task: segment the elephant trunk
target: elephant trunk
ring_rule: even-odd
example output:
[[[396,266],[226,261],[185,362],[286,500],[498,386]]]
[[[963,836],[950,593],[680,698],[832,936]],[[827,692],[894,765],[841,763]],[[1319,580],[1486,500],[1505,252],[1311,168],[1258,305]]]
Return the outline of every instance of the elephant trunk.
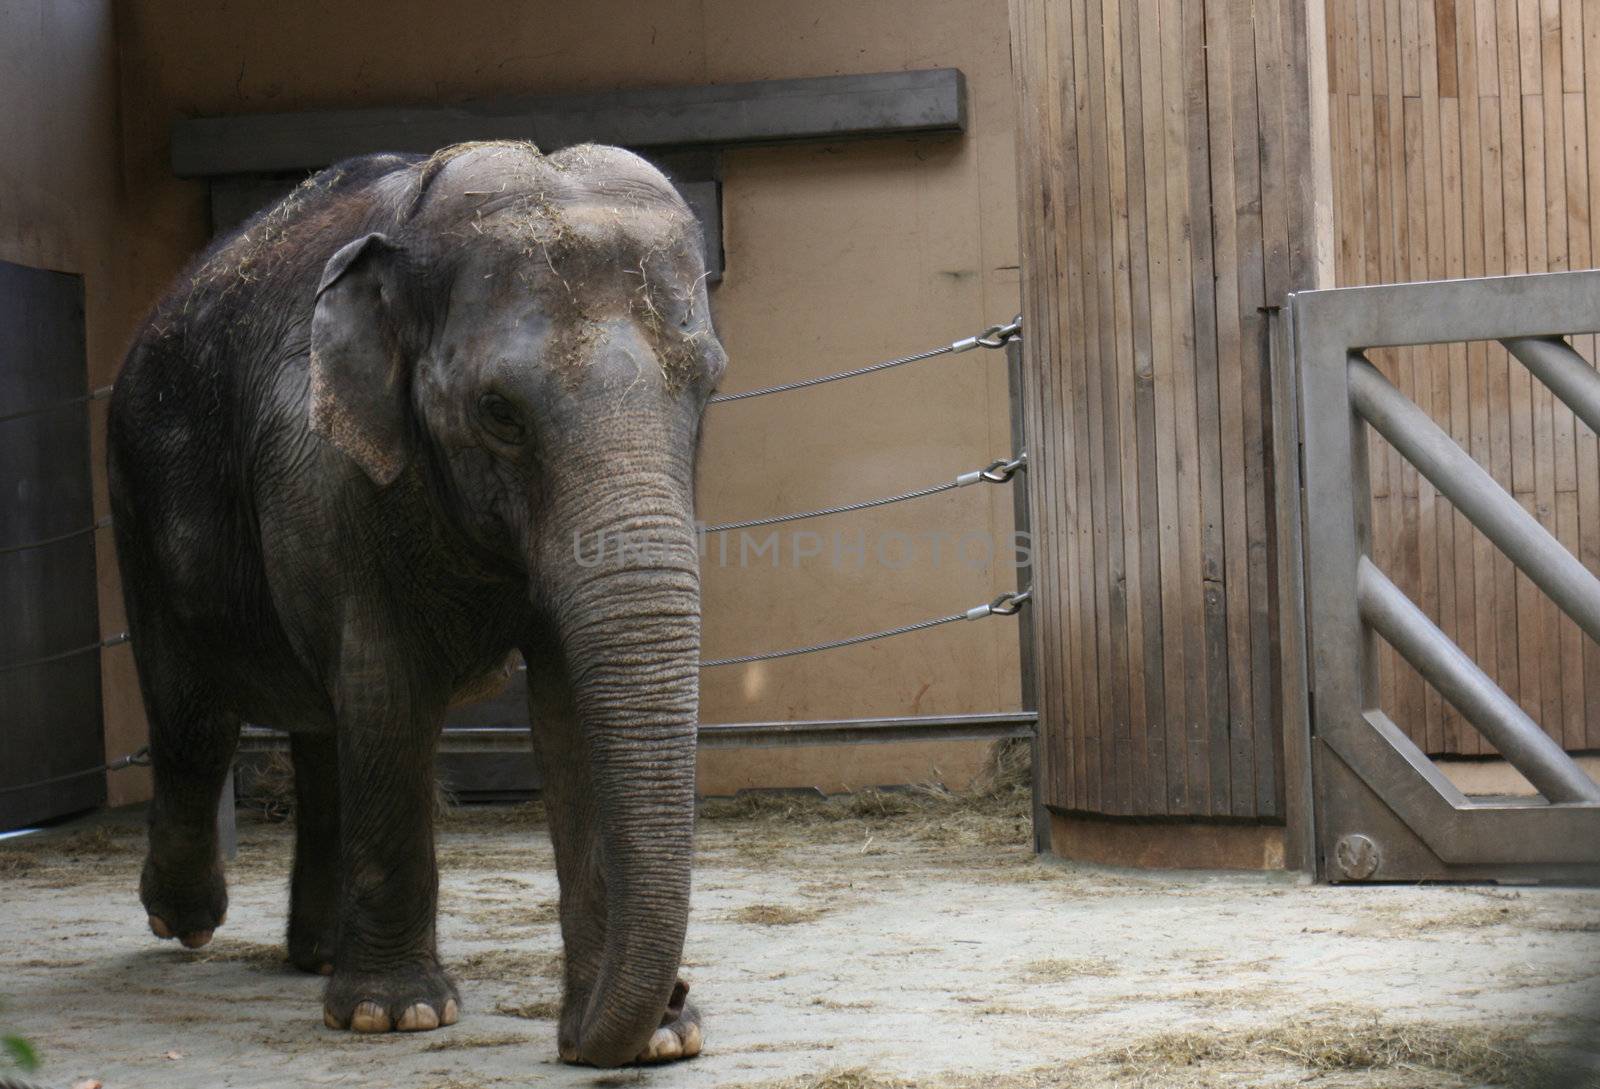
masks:
[[[596,862],[604,884],[604,945],[575,1042],[577,1060],[606,1068],[635,1060],[660,1022],[677,978],[688,917],[694,810],[700,628],[698,559],[685,489],[669,473],[608,482],[604,498],[591,494],[579,501],[596,517],[567,524],[606,524],[601,534],[574,537],[576,571],[557,607],[556,617],[592,783],[591,811],[597,821]]]

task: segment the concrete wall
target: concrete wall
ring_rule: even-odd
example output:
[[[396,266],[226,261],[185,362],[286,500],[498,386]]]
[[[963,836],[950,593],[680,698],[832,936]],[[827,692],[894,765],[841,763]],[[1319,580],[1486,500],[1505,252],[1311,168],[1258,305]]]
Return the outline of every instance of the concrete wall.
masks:
[[[1016,226],[1008,33],[1004,0],[894,0],[882,4],[609,0],[585,5],[469,0],[445,8],[420,0],[386,4],[293,0],[267,5],[219,5],[206,0],[151,0],[118,8],[123,208],[109,312],[117,315],[116,333],[90,338],[97,374],[109,374],[130,324],[207,235],[203,187],[173,178],[168,165],[168,127],[177,117],[356,105],[452,102],[501,94],[660,86],[943,66],[959,66],[968,75],[971,126],[965,137],[740,150],[724,159],[726,279],[712,293],[717,324],[733,360],[724,389],[741,389],[852,366],[947,341],[1009,317],[1017,307]],[[944,480],[1009,452],[1006,379],[1000,354],[983,352],[819,390],[712,409],[699,488],[702,516],[713,522],[870,497]],[[740,568],[737,538],[724,567],[713,552],[705,576],[705,653],[713,657],[819,641],[962,610],[1014,584],[1005,564],[975,570],[951,559],[954,537],[970,529],[993,541],[1010,534],[1010,493],[990,486],[864,515],[796,526],[819,533],[822,555],[794,564],[795,536],[782,534],[783,557]],[[1015,621],[990,620],[825,655],[708,673],[703,692],[705,722],[1014,709],[1018,702]],[[963,743],[862,749],[718,752],[704,758],[703,789],[784,783],[827,787],[970,774],[982,746]],[[108,719],[127,722],[137,699],[121,674],[107,686]],[[832,564],[834,530],[866,544],[866,561]],[[953,535],[936,563],[932,539],[913,540],[908,562],[896,533]]]

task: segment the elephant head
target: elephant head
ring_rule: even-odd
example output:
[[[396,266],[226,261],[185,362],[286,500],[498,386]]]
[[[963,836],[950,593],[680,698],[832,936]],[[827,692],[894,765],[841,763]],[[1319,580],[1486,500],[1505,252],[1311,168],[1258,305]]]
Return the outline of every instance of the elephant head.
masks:
[[[416,465],[448,518],[481,550],[526,579],[530,623],[545,631],[565,672],[588,754],[605,884],[606,948],[578,1035],[577,1056],[601,1066],[630,1061],[656,1025],[672,991],[687,923],[698,697],[699,573],[692,509],[693,463],[702,412],[726,362],[708,316],[699,231],[688,209],[664,177],[636,155],[587,145],[545,157],[528,144],[476,144],[447,149],[411,170],[388,213],[328,260],[318,292],[312,331],[311,420],[313,430],[351,457],[380,488]]]

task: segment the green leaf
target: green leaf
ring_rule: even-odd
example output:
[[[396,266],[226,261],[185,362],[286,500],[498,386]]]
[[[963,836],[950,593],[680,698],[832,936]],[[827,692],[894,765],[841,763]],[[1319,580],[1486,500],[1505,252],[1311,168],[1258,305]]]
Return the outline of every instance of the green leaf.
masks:
[[[0,1038],[0,1048],[6,1052],[14,1064],[25,1071],[34,1071],[39,1065],[39,1060],[31,1045],[24,1039],[18,1036],[10,1035]]]

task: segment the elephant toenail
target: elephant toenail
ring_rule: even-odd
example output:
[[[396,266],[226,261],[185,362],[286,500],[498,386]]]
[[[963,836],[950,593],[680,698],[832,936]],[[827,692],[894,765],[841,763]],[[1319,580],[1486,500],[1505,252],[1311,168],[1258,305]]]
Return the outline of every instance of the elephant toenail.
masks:
[[[213,939],[214,930],[206,929],[182,935],[179,940],[185,948],[197,949],[206,945]]]
[[[317,967],[317,973],[321,975],[328,976],[332,975],[334,971],[334,965],[330,962],[324,962]]]
[[[440,1023],[447,1026],[455,1024],[459,1016],[459,1011],[457,1003],[454,998],[449,998],[445,1001],[440,1018]]]
[[[690,1024],[685,1032],[682,1045],[682,1052],[684,1057],[690,1057],[698,1055],[702,1049],[703,1041],[702,1031],[698,1024]]]
[[[424,1003],[415,1003],[404,1011],[396,1027],[401,1032],[425,1031],[437,1028],[440,1023],[438,1015],[431,1006]]]
[[[324,1012],[324,1023],[328,1028],[338,1030],[344,1030],[347,1026],[334,1015],[331,1010],[325,1007]]]
[[[173,938],[175,935],[165,921],[152,913],[148,918],[148,925],[155,936],[164,940]]]
[[[353,1031],[364,1033],[377,1033],[386,1032],[391,1029],[391,1021],[386,1011],[377,1003],[369,1000],[358,1004],[353,1014],[350,1026]]]
[[[682,1045],[675,1033],[670,1028],[658,1028],[652,1035],[645,1049],[640,1056],[640,1061],[663,1061],[681,1057],[682,1053]]]

